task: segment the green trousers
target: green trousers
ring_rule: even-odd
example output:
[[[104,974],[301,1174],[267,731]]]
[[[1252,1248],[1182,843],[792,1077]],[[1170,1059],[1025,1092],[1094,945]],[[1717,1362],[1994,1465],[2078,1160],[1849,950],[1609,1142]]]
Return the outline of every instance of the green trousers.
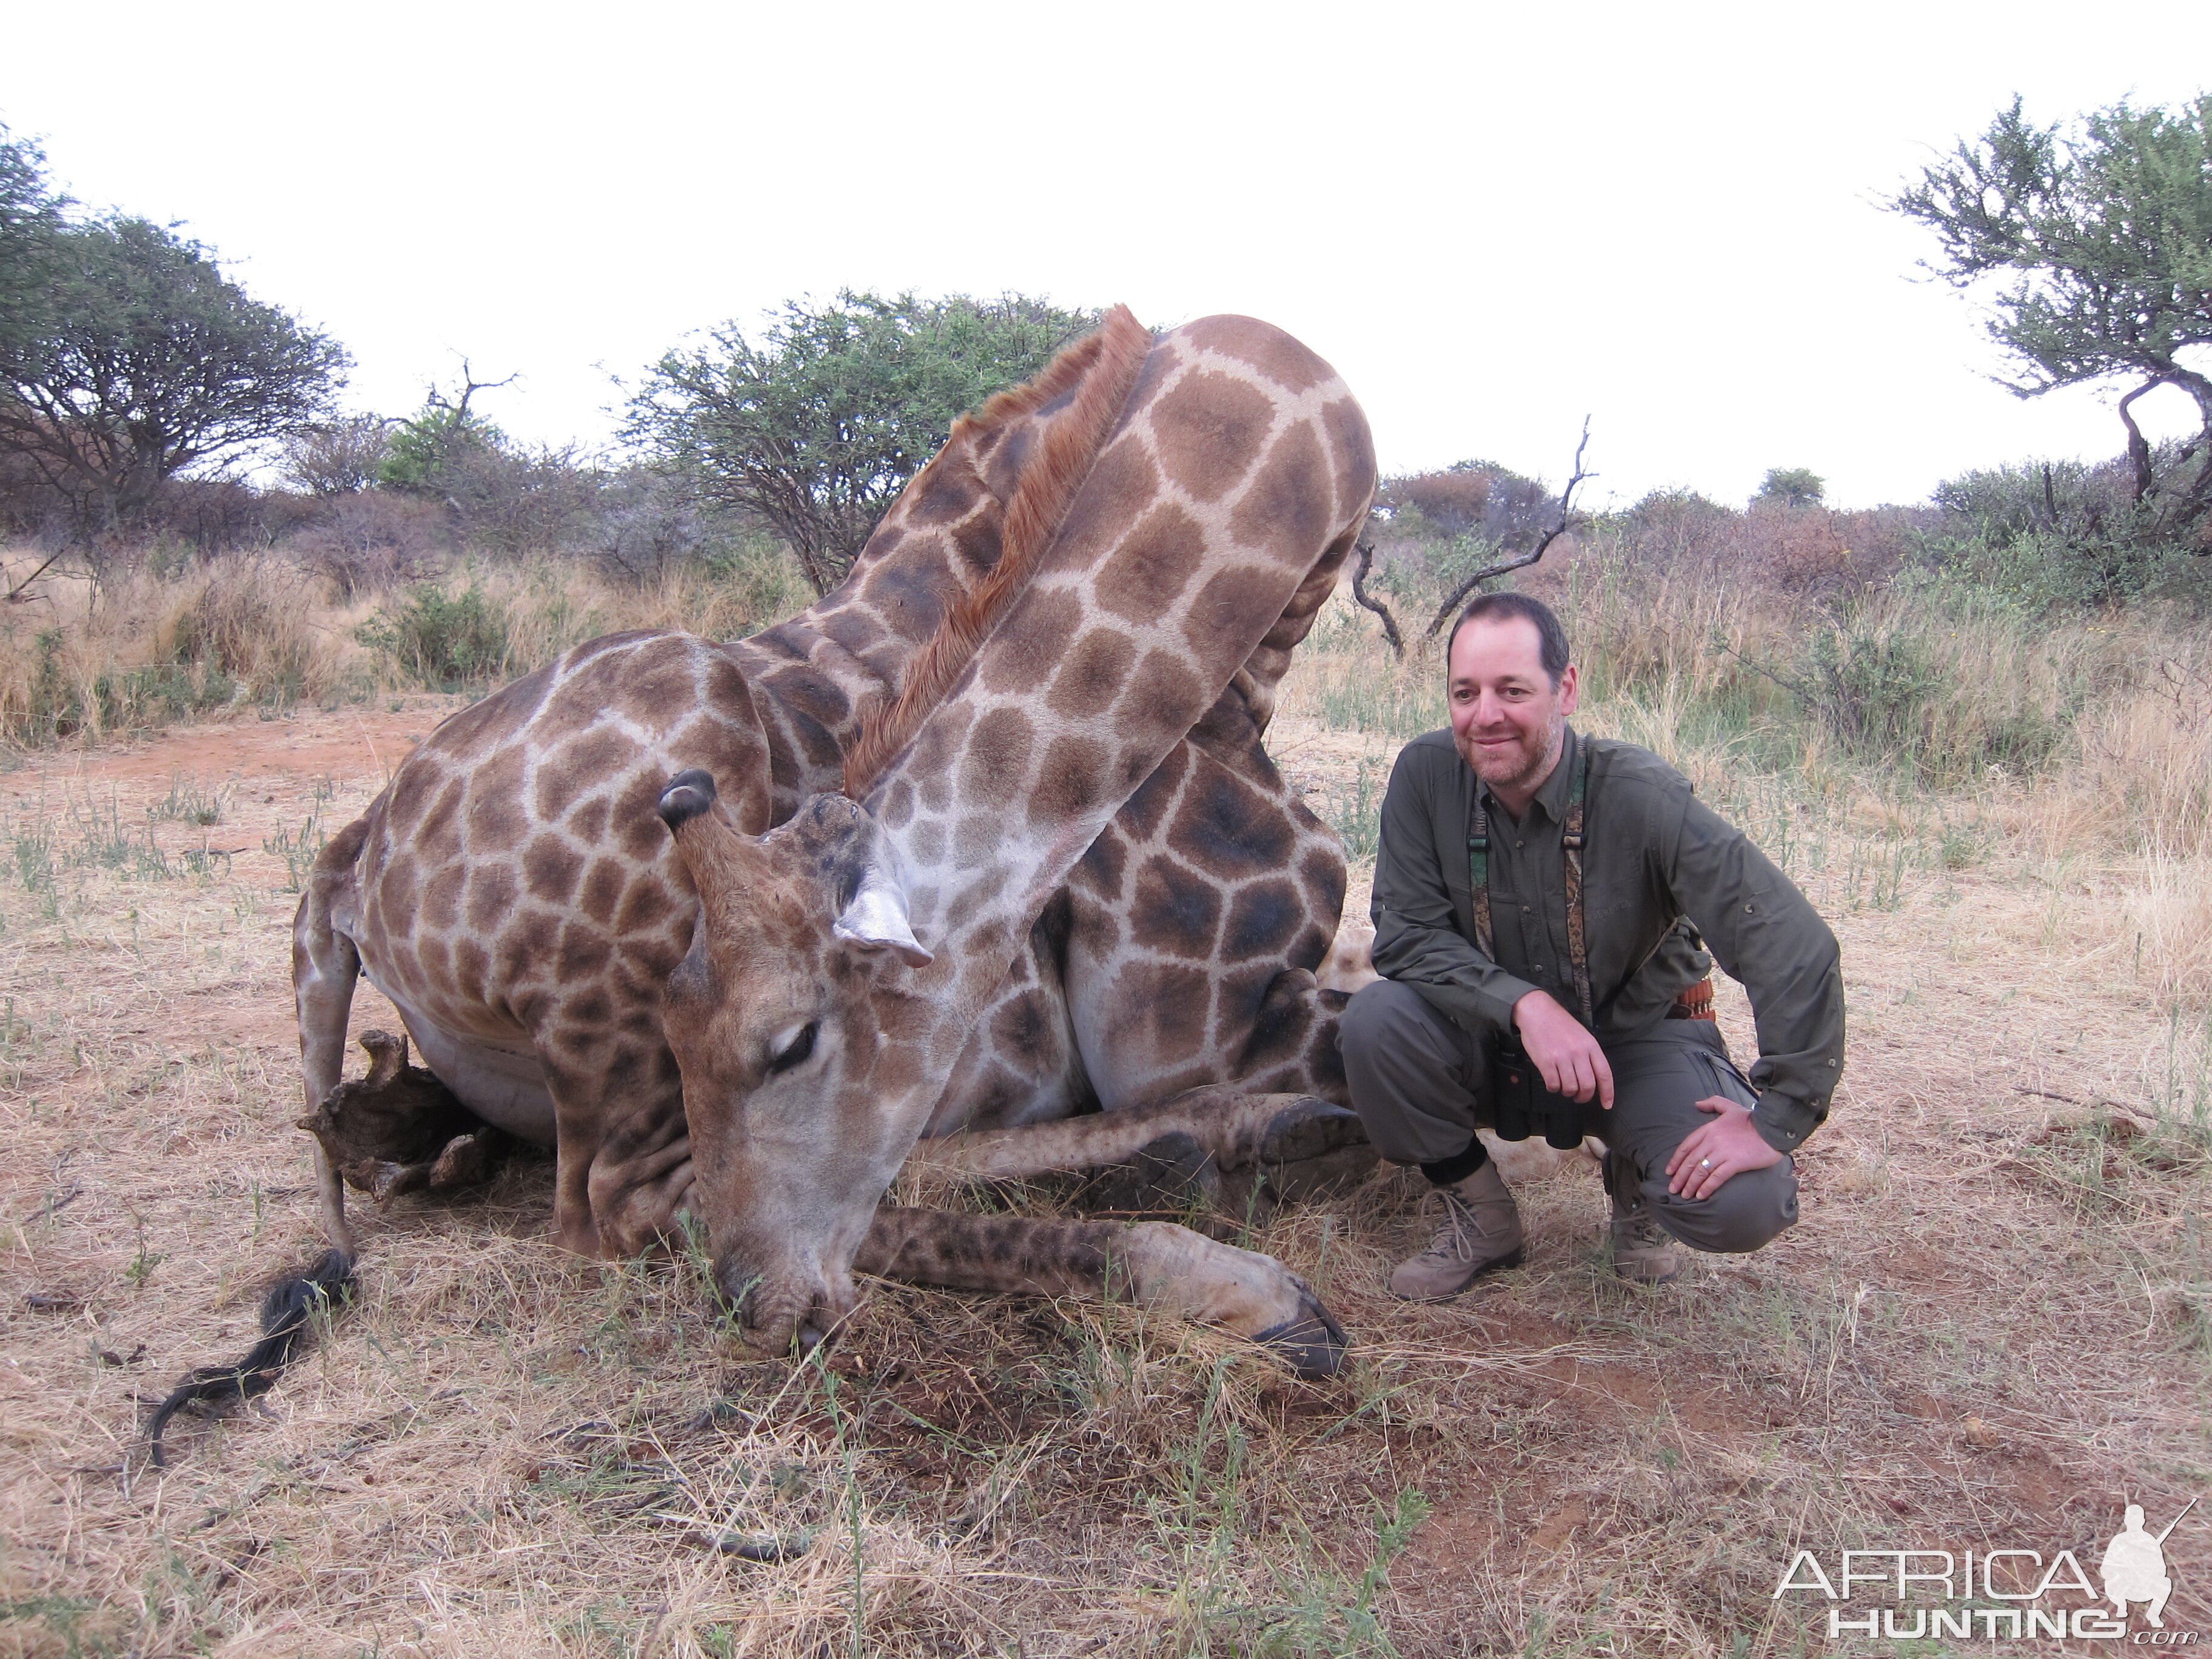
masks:
[[[1615,1085],[1615,1105],[1608,1111],[1593,1101],[1583,1108],[1583,1131],[1605,1142],[1616,1192],[1641,1195],[1670,1235],[1699,1250],[1738,1253],[1758,1249],[1797,1219],[1797,1183],[1790,1156],[1764,1170],[1739,1172],[1704,1200],[1692,1201],[1668,1191],[1668,1162],[1686,1136],[1712,1118],[1693,1103],[1717,1095],[1750,1107],[1757,1095],[1730,1060],[1717,1026],[1711,1021],[1668,1020],[1650,1035],[1605,1047]],[[1493,1127],[1485,1100],[1487,1065],[1482,1044],[1408,987],[1386,979],[1360,989],[1342,1016],[1339,1039],[1354,1105],[1382,1158],[1401,1164],[1443,1164],[1466,1152],[1476,1128]]]

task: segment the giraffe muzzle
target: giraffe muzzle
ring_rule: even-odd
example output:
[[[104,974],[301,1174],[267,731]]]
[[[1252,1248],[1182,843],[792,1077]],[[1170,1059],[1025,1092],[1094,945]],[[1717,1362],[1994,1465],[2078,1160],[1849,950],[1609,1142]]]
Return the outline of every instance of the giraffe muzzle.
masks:
[[[858,1301],[848,1279],[845,1294],[840,1297],[818,1273],[763,1271],[732,1255],[718,1263],[714,1275],[717,1294],[736,1324],[736,1334],[747,1347],[773,1357],[810,1352],[828,1337]]]

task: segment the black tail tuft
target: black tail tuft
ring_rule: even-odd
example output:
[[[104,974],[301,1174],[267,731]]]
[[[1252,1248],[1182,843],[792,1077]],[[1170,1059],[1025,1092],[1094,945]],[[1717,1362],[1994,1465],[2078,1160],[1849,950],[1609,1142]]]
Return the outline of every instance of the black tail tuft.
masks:
[[[351,1257],[334,1249],[325,1252],[306,1272],[276,1284],[265,1298],[259,1315],[263,1337],[234,1365],[201,1368],[188,1375],[155,1412],[149,1431],[152,1462],[155,1468],[167,1468],[162,1437],[171,1417],[189,1404],[222,1405],[253,1397],[269,1389],[304,1346],[314,1312],[325,1307],[334,1310],[350,1301],[356,1287]]]

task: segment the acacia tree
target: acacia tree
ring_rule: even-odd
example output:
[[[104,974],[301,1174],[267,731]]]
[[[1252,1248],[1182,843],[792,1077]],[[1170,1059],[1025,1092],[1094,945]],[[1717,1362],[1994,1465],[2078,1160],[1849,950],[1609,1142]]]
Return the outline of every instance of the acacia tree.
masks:
[[[712,504],[757,514],[787,539],[815,592],[825,594],[842,580],[891,501],[947,438],[953,420],[994,392],[1035,375],[1062,346],[1097,325],[1097,313],[1066,311],[1018,295],[988,302],[958,295],[939,302],[843,290],[826,307],[788,301],[753,341],[732,323],[711,332],[704,344],[671,351],[651,368],[630,402],[625,436],[655,464]]]
[[[0,125],[0,350],[15,351],[38,338],[50,287],[52,245],[66,202],[49,191],[46,181],[43,153],[30,141],[8,138],[6,127]]]
[[[2173,111],[2133,109],[2124,103],[2087,115],[2075,132],[2029,123],[2017,98],[1978,140],[1962,141],[1951,156],[1891,200],[1892,209],[1936,233],[1942,258],[1930,268],[1961,289],[2011,278],[1995,297],[1988,332],[2020,365],[2016,376],[1999,381],[2024,398],[2074,385],[2132,380],[2117,407],[2126,432],[2138,534],[2148,542],[2184,542],[2197,535],[2212,515],[2212,96]],[[2199,430],[2171,451],[2156,452],[2141,430],[2132,406],[2160,386],[2176,386],[2195,401]]]
[[[123,217],[62,227],[53,234],[46,301],[27,337],[0,342],[0,448],[21,457],[70,507],[81,539],[88,542],[142,520],[163,482],[184,470],[296,430],[324,412],[350,360],[340,346],[274,307],[255,301],[223,276],[202,247],[143,219]]]
[[[1793,508],[1819,507],[1825,499],[1825,479],[1806,468],[1770,468],[1753,498],[1755,503],[1764,503]]]

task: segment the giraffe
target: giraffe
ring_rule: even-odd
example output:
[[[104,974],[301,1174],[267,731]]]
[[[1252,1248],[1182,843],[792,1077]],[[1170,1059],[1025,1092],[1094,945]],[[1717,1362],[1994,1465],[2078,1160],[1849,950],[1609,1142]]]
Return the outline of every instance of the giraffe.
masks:
[[[704,1190],[699,1101],[674,1043],[674,977],[698,952],[707,915],[696,866],[662,822],[671,774],[705,773],[714,783],[702,820],[740,838],[811,823],[891,762],[887,735],[939,726],[979,639],[1060,710],[1106,708],[1127,669],[1100,631],[1074,637],[1065,617],[1026,608],[1024,581],[1049,546],[1055,570],[1097,563],[1139,632],[1177,628],[1196,595],[1237,652],[1194,708],[1180,678],[1165,745],[1156,717],[1109,790],[1076,815],[1085,842],[1055,850],[1023,926],[964,943],[961,1039],[915,1127],[1006,1165],[999,1135],[1029,1134],[1041,1168],[1112,1161],[1164,1133],[1185,1136],[1234,1166],[1332,1158],[1360,1144],[1332,1042],[1337,998],[1314,987],[1345,890],[1341,849],[1276,772],[1260,745],[1278,680],[1331,586],[1371,493],[1374,469],[1363,417],[1338,380],[1293,341],[1246,319],[1207,319],[1157,342],[1118,307],[1097,333],[967,420],[894,506],[840,592],[779,629],[728,645],[657,630],[593,641],[443,724],[319,859],[295,923],[295,975],[310,1110],[338,1084],[351,988],[362,969],[394,1000],[428,1066],[480,1118],[557,1151],[554,1227],[583,1253],[629,1255],[663,1239]],[[1302,549],[1294,581],[1170,580],[1228,533],[1309,539],[1316,489],[1339,534]],[[335,1249],[354,1255],[338,1168],[317,1141],[323,1228]],[[1217,1278],[1268,1282],[1267,1310],[1314,1324],[1304,1297],[1247,1262],[1212,1263]],[[1154,480],[1149,495],[1108,486],[1140,451]],[[927,761],[907,758],[897,775],[928,794]],[[1053,1121],[1100,1105],[1103,1119]]]
[[[1158,817],[1185,781],[1162,769],[1288,616],[1317,605],[1364,524],[1375,479],[1363,418],[1334,374],[1286,336],[1243,319],[1206,319],[1155,344],[1128,401],[1049,535],[1005,553],[1036,567],[942,662],[925,662],[848,769],[844,792],[816,797],[772,832],[750,836],[719,811],[714,779],[696,769],[674,777],[659,808],[701,900],[700,923],[667,988],[663,1023],[684,1080],[696,1212],[705,1224],[717,1285],[743,1327],[766,1347],[817,1338],[854,1306],[853,1267],[977,1288],[1095,1288],[1109,1284],[1297,1350],[1308,1368],[1329,1369],[1344,1340],[1304,1285],[1280,1265],[1158,1224],[1110,1242],[1081,1224],[1005,1221],[878,1206],[915,1147],[1022,939],[1115,819],[1159,782],[1152,812],[1134,811],[1128,833],[1175,851],[1089,869],[1096,896],[1109,901],[1154,880],[1163,893],[1131,907],[1155,927],[1144,964],[1125,962],[1113,985],[1140,1006],[1133,1025],[1202,1030],[1218,1043],[1231,1015],[1243,1042],[1241,1091],[1200,1087],[1213,1124],[1249,1136],[1281,1107],[1269,1068],[1310,1053],[1312,975],[1280,964],[1285,945],[1264,902],[1223,914],[1201,881],[1172,893],[1176,867],[1275,868],[1281,846],[1247,847],[1233,812]],[[1224,937],[1249,974],[1182,976],[1174,957],[1187,945],[1219,958]],[[1049,1125],[1004,1133],[1032,1143],[1063,1142]]]

